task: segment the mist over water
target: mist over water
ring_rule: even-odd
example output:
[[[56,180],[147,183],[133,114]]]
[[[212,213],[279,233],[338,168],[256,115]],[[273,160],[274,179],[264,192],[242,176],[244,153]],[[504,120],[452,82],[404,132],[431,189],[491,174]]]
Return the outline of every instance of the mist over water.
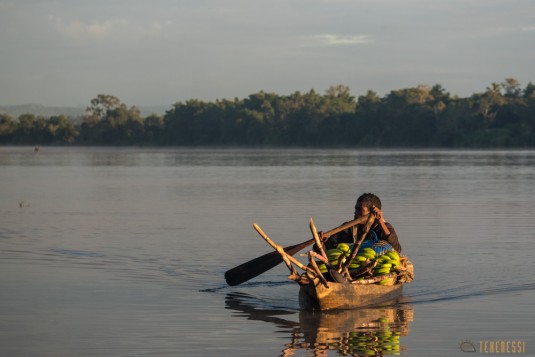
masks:
[[[236,149],[70,148],[42,147],[38,154],[28,147],[0,147],[0,356],[246,356],[309,355],[321,352],[329,356],[370,351],[387,355],[396,352],[416,356],[459,354],[462,341],[524,340],[528,354],[535,349],[535,300],[533,218],[535,207],[535,151],[480,151]],[[356,197],[366,191],[381,196],[385,218],[396,227],[404,252],[415,265],[415,281],[405,286],[402,298],[394,305],[348,312],[314,313],[300,310],[297,297],[298,286],[285,278],[289,274],[283,264],[238,287],[228,287],[223,278],[224,271],[271,250],[251,227],[255,222],[274,240],[285,247],[311,239],[308,222],[312,216],[319,230],[328,230],[351,218]]]

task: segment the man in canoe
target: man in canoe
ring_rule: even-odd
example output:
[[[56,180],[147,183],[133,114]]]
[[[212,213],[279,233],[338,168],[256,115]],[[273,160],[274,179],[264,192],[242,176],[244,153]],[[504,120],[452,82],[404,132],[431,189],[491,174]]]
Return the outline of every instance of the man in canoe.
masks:
[[[402,249],[398,239],[397,233],[392,225],[385,221],[381,207],[382,207],[379,197],[371,193],[363,193],[357,200],[355,206],[354,219],[373,213],[375,216],[375,221],[364,241],[375,241],[379,245],[387,243],[400,254]],[[331,236],[324,241],[326,249],[334,248],[340,243],[355,243],[360,235],[362,226],[357,229],[351,228]],[[318,232],[323,241],[322,233],[324,232]]]

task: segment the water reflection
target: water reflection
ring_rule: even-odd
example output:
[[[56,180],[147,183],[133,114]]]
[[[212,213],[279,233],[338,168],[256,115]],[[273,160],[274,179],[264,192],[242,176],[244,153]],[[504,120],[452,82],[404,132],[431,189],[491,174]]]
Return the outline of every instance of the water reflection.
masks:
[[[52,147],[40,148],[38,156],[31,147],[0,147],[0,165],[37,166],[43,165],[54,166],[139,166],[162,167],[189,166],[229,166],[238,167],[315,166],[354,167],[379,166],[400,167],[425,166],[434,167],[449,166],[472,167],[529,167],[535,163],[535,153],[531,150],[424,150],[402,149],[404,150],[305,149],[249,148],[245,149],[227,148],[137,148],[128,147],[111,149],[107,147]]]
[[[413,305],[405,299],[396,301],[393,305],[378,307],[336,311],[310,311],[302,310],[298,312],[281,309],[267,308],[257,299],[249,295],[241,293],[229,293],[226,297],[226,308],[237,311],[237,315],[252,320],[269,322],[276,325],[279,333],[287,334],[287,342],[283,345],[280,356],[293,356],[299,353],[314,356],[329,356],[331,352],[338,355],[361,356],[379,356],[398,355],[408,351],[407,346],[402,344],[401,337],[409,335],[410,325],[414,317]]]

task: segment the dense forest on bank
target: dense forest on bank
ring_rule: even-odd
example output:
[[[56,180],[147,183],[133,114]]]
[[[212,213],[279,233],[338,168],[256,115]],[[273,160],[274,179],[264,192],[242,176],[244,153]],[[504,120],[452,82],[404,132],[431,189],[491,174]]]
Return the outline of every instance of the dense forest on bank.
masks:
[[[535,86],[530,82],[524,89],[514,78],[507,78],[501,83],[493,83],[482,92],[463,98],[450,95],[440,84],[394,90],[381,97],[371,90],[355,99],[345,85],[332,86],[321,95],[313,90],[306,93],[296,92],[289,95],[261,92],[251,94],[247,98],[210,102],[193,99],[176,103],[163,115],[154,114],[142,117],[137,106],[129,107],[118,98],[111,95],[100,94],[91,101],[82,120],[76,122],[64,115],[46,117],[24,114],[14,118],[7,114],[0,114],[0,145],[49,145],[162,146],[241,146],[360,147],[364,148],[383,147],[402,147],[483,148],[487,147],[518,148],[535,147]]]

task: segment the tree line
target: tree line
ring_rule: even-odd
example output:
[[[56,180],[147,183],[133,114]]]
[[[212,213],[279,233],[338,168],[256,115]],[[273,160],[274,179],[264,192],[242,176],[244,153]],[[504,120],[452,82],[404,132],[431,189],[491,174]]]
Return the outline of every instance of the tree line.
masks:
[[[91,101],[81,122],[77,123],[62,115],[45,118],[26,113],[15,119],[6,114],[0,114],[0,145],[90,145],[123,146],[133,145],[148,146],[246,146],[353,147],[371,148],[378,147],[405,147],[478,148],[491,147],[518,148],[535,147],[535,86],[530,82],[524,89],[514,78],[507,78],[501,83],[493,83],[482,92],[463,98],[450,95],[439,83],[433,86],[421,85],[416,87],[394,90],[381,97],[371,90],[357,98],[351,95],[349,88],[343,85],[330,86],[323,95],[311,90],[306,93],[297,92],[287,95],[259,92],[242,99],[207,101],[194,99],[176,103],[163,115],[152,114],[143,118],[137,106],[129,107],[112,95],[99,94]]]

